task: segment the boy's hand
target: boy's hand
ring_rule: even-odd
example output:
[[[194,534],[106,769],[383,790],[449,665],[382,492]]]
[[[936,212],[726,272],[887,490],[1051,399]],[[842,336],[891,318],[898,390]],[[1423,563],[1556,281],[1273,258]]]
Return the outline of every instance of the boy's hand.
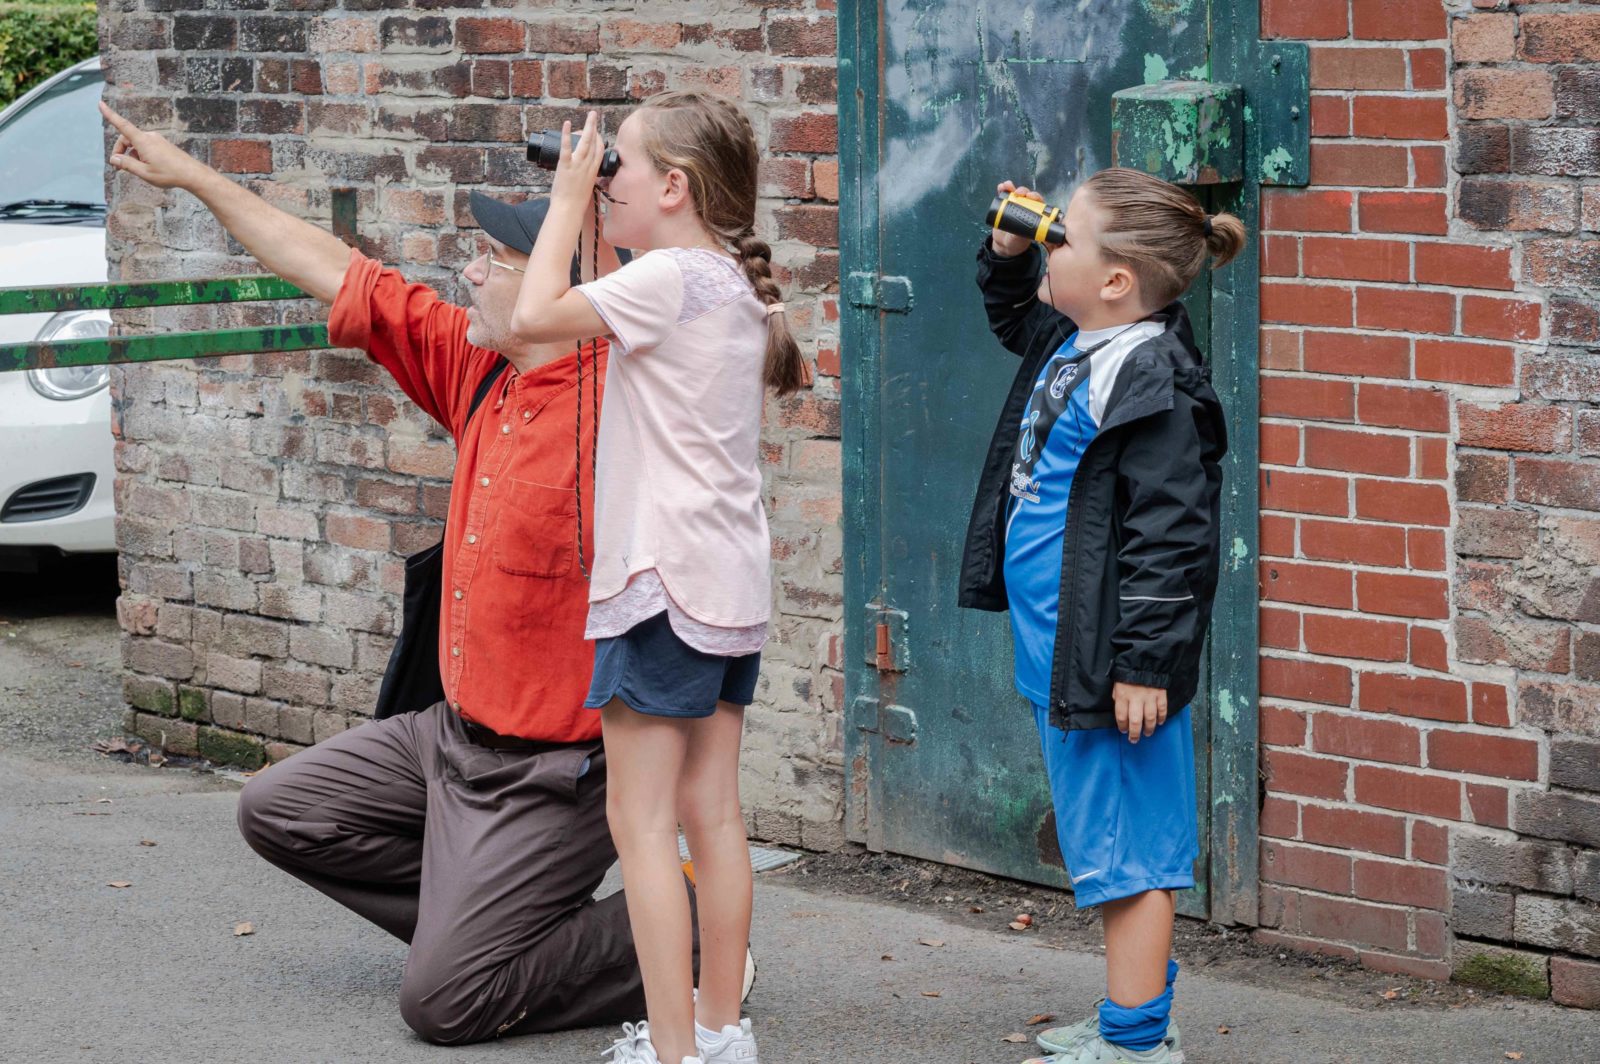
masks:
[[[1026,251],[1033,242],[1024,237],[1001,231],[991,230],[991,245],[996,255],[1003,257],[1013,257]],[[1003,196],[1015,192],[1029,198],[1039,198],[1034,192],[1025,187],[1018,187],[1008,179],[997,186],[998,193]]]
[[[182,188],[192,191],[213,172],[211,168],[177,147],[160,134],[143,130],[102,102],[99,106],[102,115],[119,133],[108,161],[112,167],[132,174],[158,188]]]
[[[1137,743],[1142,736],[1152,735],[1157,726],[1164,723],[1168,716],[1167,692],[1163,689],[1118,682],[1113,687],[1116,727],[1126,735],[1130,743]]]
[[[591,202],[601,162],[605,152],[603,140],[598,130],[598,112],[590,110],[576,147],[571,144],[571,121],[563,122],[560,157],[553,181],[551,195],[552,203],[565,202],[580,206]]]

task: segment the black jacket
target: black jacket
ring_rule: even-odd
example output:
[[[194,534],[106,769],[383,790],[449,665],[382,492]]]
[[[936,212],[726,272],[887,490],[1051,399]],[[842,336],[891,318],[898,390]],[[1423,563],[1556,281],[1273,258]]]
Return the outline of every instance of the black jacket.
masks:
[[[1053,724],[1065,730],[1115,726],[1112,684],[1118,681],[1165,689],[1173,712],[1193,698],[1219,571],[1220,461],[1227,448],[1224,416],[1183,306],[1175,301],[1153,316],[1166,330],[1132,349],[1118,373],[1098,431],[1080,460],[1070,491],[1049,708]],[[1011,259],[995,256],[986,240],[978,254],[978,280],[991,328],[1004,346],[1022,360],[999,418],[979,482],[961,568],[959,605],[997,612],[1009,608],[1003,573],[1006,503],[1020,422],[1040,368],[1076,329],[1071,320],[1037,297],[1043,259],[1038,245]]]

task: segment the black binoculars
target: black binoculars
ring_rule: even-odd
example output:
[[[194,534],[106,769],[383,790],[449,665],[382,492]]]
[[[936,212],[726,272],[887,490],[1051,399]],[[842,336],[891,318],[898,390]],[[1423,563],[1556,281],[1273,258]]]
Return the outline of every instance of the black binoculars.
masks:
[[[1042,201],[1012,193],[994,198],[985,219],[987,225],[997,231],[1010,233],[1049,245],[1065,244],[1065,232],[1061,209],[1047,205]]]
[[[527,160],[546,170],[555,170],[560,162],[561,134],[559,130],[545,130],[531,135],[527,143]],[[608,148],[602,157],[598,177],[609,177],[615,174],[621,162],[615,148]],[[571,144],[575,150],[582,134],[572,133]]]

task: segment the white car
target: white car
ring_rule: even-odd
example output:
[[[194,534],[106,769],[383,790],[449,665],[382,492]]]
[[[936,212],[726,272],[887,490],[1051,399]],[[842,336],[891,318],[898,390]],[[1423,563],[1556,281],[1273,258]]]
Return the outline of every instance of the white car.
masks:
[[[103,366],[0,373],[0,571],[34,571],[42,560],[65,553],[115,552],[113,489],[114,469],[107,368]],[[0,288],[103,283],[107,276],[105,252],[105,139],[97,106],[104,84],[98,57],[78,64],[46,80],[0,112]],[[107,336],[111,319],[105,310],[0,316],[0,344]]]

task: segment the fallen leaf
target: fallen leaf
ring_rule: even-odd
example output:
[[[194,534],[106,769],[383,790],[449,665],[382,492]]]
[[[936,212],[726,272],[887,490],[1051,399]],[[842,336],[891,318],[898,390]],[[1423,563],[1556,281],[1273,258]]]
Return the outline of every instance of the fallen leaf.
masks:
[[[1035,1026],[1050,1022],[1056,1019],[1055,1014],[1036,1014],[1027,1021],[1027,1026]]]
[[[969,906],[969,912],[976,914],[985,912],[984,908],[980,906]]]
[[[925,991],[921,992],[921,996],[932,998],[937,998],[941,997],[941,992],[935,991]]]
[[[1024,931],[1028,929],[1030,925],[1020,920],[1016,920],[1009,923],[1008,925],[1011,929],[1019,931]]]
[[[1031,914],[1024,912],[1018,914],[1015,919],[1016,922],[1021,924],[1025,927],[1033,925],[1034,920]]]
[[[1024,1043],[1030,1041],[1029,1036],[1024,1033],[1012,1033],[1000,1038],[1001,1041],[1011,1043]]]
[[[1230,1028],[1226,1025],[1219,1025],[1216,1031],[1220,1034],[1226,1034],[1230,1033]]]
[[[152,752],[148,759],[148,764],[153,767],[160,767],[166,763],[167,758],[160,753]]]
[[[889,954],[883,954],[880,959],[883,961],[890,961],[894,960],[893,955]]]
[[[110,881],[107,885],[113,888],[121,889],[131,887],[132,883],[129,881]]]
[[[158,844],[154,840],[142,839],[139,843],[140,846],[147,847],[154,847]]]
[[[945,941],[930,938],[923,938],[918,940],[918,943],[925,946],[937,948],[945,946]]]
[[[1513,1060],[1518,1060],[1522,1059],[1524,1055],[1522,1052],[1510,1051],[1506,1051],[1504,1055],[1506,1059]]]
[[[73,668],[83,668],[86,663],[79,661],[67,661],[66,666]]]
[[[100,798],[96,800],[96,804],[113,804],[113,800],[108,798]]]
[[[1397,998],[1401,988],[1391,988],[1382,992],[1381,995],[1385,1000],[1393,1000]]]
[[[253,923],[248,921],[236,924],[233,933],[235,937],[251,935],[254,934],[254,930]]]

